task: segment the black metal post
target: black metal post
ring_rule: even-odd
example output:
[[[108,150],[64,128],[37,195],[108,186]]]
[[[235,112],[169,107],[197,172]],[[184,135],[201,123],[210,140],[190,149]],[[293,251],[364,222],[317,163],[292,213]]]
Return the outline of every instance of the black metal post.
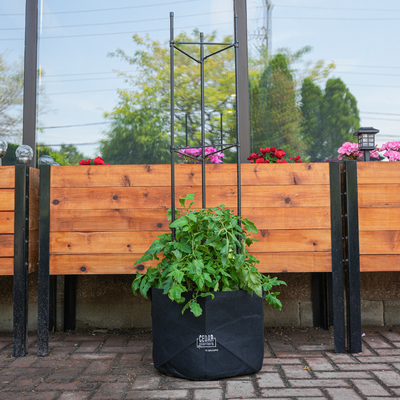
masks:
[[[330,194],[331,216],[331,244],[332,266],[332,273],[327,285],[328,291],[328,315],[332,315],[334,330],[334,349],[336,353],[343,353],[346,351],[345,338],[344,288],[343,253],[342,197],[341,170],[341,164],[337,162],[330,162]]]
[[[185,113],[185,133],[186,143],[186,147],[188,147],[188,115],[189,114]]]
[[[364,161],[370,161],[370,151],[368,150],[364,150]]]
[[[35,166],[35,152],[36,108],[37,82],[37,51],[38,29],[38,0],[26,0],[25,27],[25,44],[24,67],[24,85],[23,108],[23,144],[29,145],[33,150],[33,158],[29,166]]]
[[[205,169],[206,161],[205,150],[205,129],[204,106],[204,61],[205,63],[204,56],[204,46],[203,44],[204,40],[204,36],[203,32],[200,32],[200,64],[201,86],[201,103],[200,107],[201,117],[201,135],[202,157],[202,208],[206,210],[206,192]]]
[[[357,161],[345,161],[343,174],[345,182],[345,205],[344,209],[345,225],[345,237],[346,249],[345,253],[346,259],[346,290],[347,312],[347,350],[351,353],[360,353],[362,350],[361,325],[361,298],[360,275],[359,238],[358,211],[357,167]]]
[[[170,120],[171,124],[170,128],[171,142],[171,200],[171,211],[172,223],[175,219],[175,173],[174,132],[174,45],[174,13],[170,11]],[[172,240],[175,240],[175,228],[172,228]]]
[[[15,165],[15,185],[14,240],[14,273],[13,314],[13,353],[14,357],[20,357],[26,355],[28,343],[28,284],[29,276],[28,272],[29,252],[29,167],[25,165]]]
[[[76,320],[76,275],[65,275],[64,280],[64,331],[71,330],[75,330]]]
[[[241,141],[240,143],[241,131],[240,109],[239,102],[240,100],[238,83],[239,75],[239,59],[238,24],[238,15],[235,11],[234,16],[234,40],[235,62],[235,100],[236,122],[236,133],[237,155],[237,189],[238,193],[237,204],[237,214],[240,218],[241,214],[241,151]]]
[[[221,147],[223,144],[223,114],[221,111],[220,116],[220,127],[221,143]]]
[[[50,219],[50,182],[51,166],[43,164],[40,168],[40,190],[39,213],[39,260],[38,283],[38,339],[37,343],[38,347],[37,356],[48,356],[49,334],[49,311],[50,289],[49,253]]]

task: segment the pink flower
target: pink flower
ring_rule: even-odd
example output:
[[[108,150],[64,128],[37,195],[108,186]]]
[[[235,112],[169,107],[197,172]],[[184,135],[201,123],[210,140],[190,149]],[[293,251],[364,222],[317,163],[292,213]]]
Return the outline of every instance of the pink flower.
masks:
[[[383,155],[389,159],[389,161],[400,161],[400,152],[394,151],[388,150],[390,151],[386,151]]]

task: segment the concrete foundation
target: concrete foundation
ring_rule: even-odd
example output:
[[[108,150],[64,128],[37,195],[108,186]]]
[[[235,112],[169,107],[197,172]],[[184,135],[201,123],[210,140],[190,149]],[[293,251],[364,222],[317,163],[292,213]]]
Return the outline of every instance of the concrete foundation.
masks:
[[[77,280],[77,295],[76,328],[82,329],[105,328],[109,329],[122,328],[151,328],[151,302],[139,296],[135,298],[131,291],[131,283],[134,276],[120,275],[100,275],[98,276],[79,276]],[[365,273],[361,274],[362,306],[362,326],[377,326],[400,325],[400,273],[393,272],[383,273]],[[278,274],[279,279],[286,281],[287,285],[278,288],[283,307],[281,312],[264,303],[265,316],[264,320],[267,327],[280,326],[311,327],[313,323],[311,289],[311,273],[302,274]],[[0,276],[0,332],[11,332],[13,319],[12,303],[13,283],[13,277]],[[29,330],[34,332],[37,328],[37,274],[30,274],[29,311]],[[57,330],[63,330],[63,277],[58,277],[57,294]]]

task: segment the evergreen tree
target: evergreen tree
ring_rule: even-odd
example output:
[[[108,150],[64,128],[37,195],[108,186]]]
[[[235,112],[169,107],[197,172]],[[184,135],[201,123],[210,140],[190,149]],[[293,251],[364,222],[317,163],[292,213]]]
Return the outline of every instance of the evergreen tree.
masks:
[[[283,148],[288,154],[295,155],[300,154],[303,148],[300,135],[300,123],[301,113],[296,101],[296,84],[289,66],[289,62],[286,55],[278,53],[271,60],[263,72],[260,78],[258,88],[254,87],[256,85],[251,86],[253,104],[251,110],[251,116],[253,136],[253,143],[252,147],[253,151],[259,151],[260,147],[274,146],[278,148]]]

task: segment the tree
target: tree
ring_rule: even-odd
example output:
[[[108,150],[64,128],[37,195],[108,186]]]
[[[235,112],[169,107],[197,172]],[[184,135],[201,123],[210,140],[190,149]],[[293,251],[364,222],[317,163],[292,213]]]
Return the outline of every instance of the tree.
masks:
[[[283,54],[277,53],[270,61],[268,65],[262,74],[258,83],[258,87],[253,88],[252,120],[253,140],[253,151],[258,151],[260,147],[273,146],[282,148],[289,154],[301,153],[303,147],[299,135],[299,125],[301,116],[299,108],[296,101],[296,94],[295,81],[289,67],[288,58]]]
[[[21,62],[17,62],[12,65],[8,65],[5,60],[5,53],[0,54],[0,124],[1,130],[0,135],[4,137],[8,140],[13,139],[16,141],[22,136],[22,114],[23,92],[23,66]]]
[[[352,134],[360,127],[360,121],[357,106],[357,102],[355,98],[340,78],[330,79],[326,82],[326,86],[324,92],[309,78],[304,80],[301,91],[302,102],[301,109],[303,117],[301,127],[302,135],[306,148],[306,154],[311,161],[323,161],[337,156],[337,149],[346,141],[352,142],[356,141]]]
[[[100,152],[109,163],[162,163],[170,161],[170,105],[169,44],[164,44],[134,35],[133,40],[139,48],[132,57],[120,49],[110,55],[137,67],[138,73],[134,75],[120,73],[132,87],[130,91],[119,90],[119,102],[113,111],[105,113],[105,117],[111,119],[111,125],[101,143]],[[220,144],[220,113],[223,113],[224,144],[234,141],[235,121],[233,110],[234,104],[234,64],[234,53],[231,49],[209,57],[205,63],[205,118],[206,144],[212,146]],[[188,131],[188,146],[197,146],[201,145],[200,128],[200,73],[198,64],[176,50],[175,53],[175,147],[184,147],[186,143],[185,132]],[[199,31],[195,30],[192,37],[184,32],[175,39],[181,42],[198,42]],[[199,45],[180,45],[182,49],[197,59],[199,56]],[[216,33],[204,37],[205,42],[214,41]],[[222,42],[229,43],[233,40],[227,36]],[[213,46],[212,51],[217,51],[224,46]]]
[[[323,102],[322,113],[324,129],[329,145],[331,153],[331,157],[337,157],[337,150],[343,143],[347,141],[351,142],[356,141],[352,134],[358,130],[360,126],[359,112],[357,106],[357,102],[355,98],[340,78],[329,79],[326,84]]]

